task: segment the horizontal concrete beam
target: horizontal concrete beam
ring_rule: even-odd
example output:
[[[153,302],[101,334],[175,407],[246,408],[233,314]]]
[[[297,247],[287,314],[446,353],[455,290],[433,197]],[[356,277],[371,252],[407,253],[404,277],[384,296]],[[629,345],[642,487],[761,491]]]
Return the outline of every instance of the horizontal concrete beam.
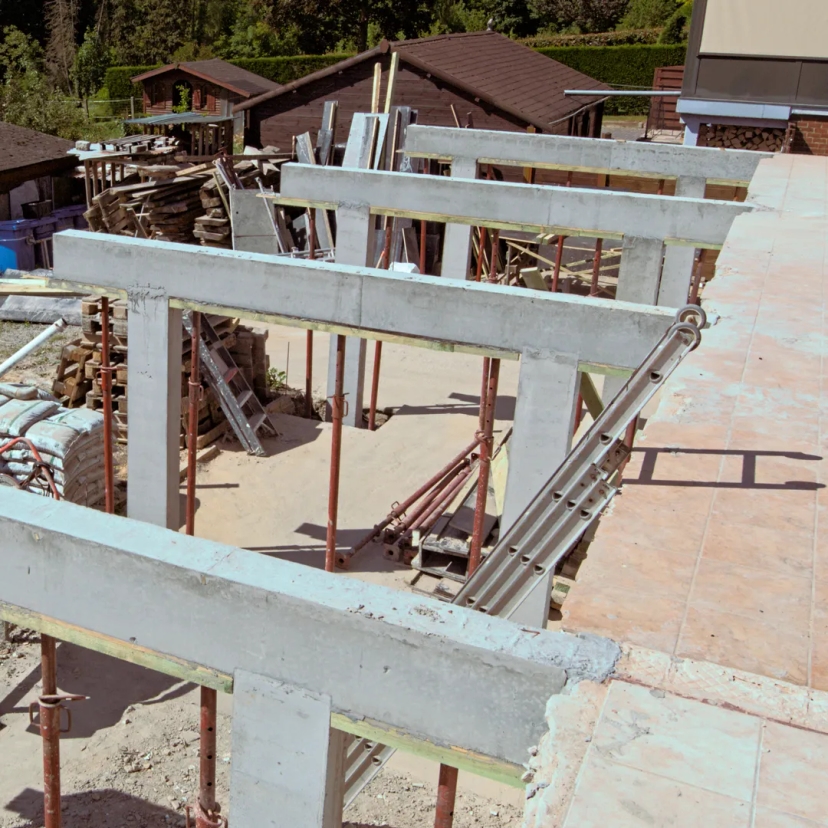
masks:
[[[454,158],[472,159],[484,164],[622,174],[627,173],[640,177],[675,178],[686,176],[746,184],[751,180],[758,164],[762,159],[772,157],[770,153],[689,147],[658,143],[624,141],[537,134],[461,129],[412,124],[406,135],[405,154],[416,157],[433,158],[451,162]]]
[[[170,298],[199,306],[230,308],[254,313],[347,326],[354,332],[365,330],[520,354],[526,348],[575,353],[581,362],[634,370],[674,320],[673,310],[495,285],[313,261],[144,240],[80,231],[65,231],[54,236],[55,278],[61,284],[82,285],[86,290],[110,289],[138,295],[150,288],[163,290]]]
[[[330,697],[333,711],[350,719],[367,718],[428,742],[480,754],[514,764],[523,762],[543,731],[545,701],[571,681],[606,679],[620,652],[609,639],[523,629],[511,622],[381,587],[77,506],[1,487],[0,492],[0,601],[142,649],[229,675],[244,669]]]
[[[295,164],[288,164],[281,167],[280,193],[273,197],[283,204],[323,206],[333,210],[342,204],[368,204],[374,213],[458,224],[484,225],[501,228],[618,238],[628,235],[705,248],[720,248],[735,217],[752,210],[752,206],[742,203],[657,196],[610,191],[522,184]]]

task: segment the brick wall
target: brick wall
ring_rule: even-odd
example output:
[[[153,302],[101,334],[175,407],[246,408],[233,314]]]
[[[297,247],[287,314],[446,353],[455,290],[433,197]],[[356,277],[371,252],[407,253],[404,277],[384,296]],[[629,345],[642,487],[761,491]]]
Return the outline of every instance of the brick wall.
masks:
[[[793,116],[792,122],[793,132],[793,138],[791,148],[791,152],[795,153],[824,156],[828,156],[828,115],[824,118],[812,116]]]

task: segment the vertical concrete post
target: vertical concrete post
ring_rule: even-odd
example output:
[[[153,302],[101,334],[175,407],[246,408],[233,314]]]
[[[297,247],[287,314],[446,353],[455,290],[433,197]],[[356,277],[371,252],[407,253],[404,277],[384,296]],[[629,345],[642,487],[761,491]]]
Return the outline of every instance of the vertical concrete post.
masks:
[[[447,223],[445,229],[441,273],[443,277],[465,280],[468,275],[470,263],[471,236],[472,228],[468,225],[453,224]],[[451,178],[460,178],[475,179],[477,175],[477,159],[459,158],[453,158],[451,172]]]
[[[330,697],[318,694],[256,674],[238,670],[234,676],[230,809],[234,828],[329,828],[324,821],[328,766],[331,705]]]
[[[374,266],[374,241],[373,222],[368,205],[340,205],[336,212],[337,228],[335,259],[336,263],[364,266]],[[363,391],[364,387],[366,352],[366,340],[354,337],[347,337],[346,344],[344,378],[344,389],[346,404],[346,413],[342,423],[346,426],[362,427]],[[327,390],[329,400],[333,395],[335,390],[336,349],[336,336],[331,336]],[[330,419],[330,403],[326,408],[328,421]]]
[[[666,250],[657,305],[678,308],[687,304],[696,249],[686,246],[668,246]],[[676,183],[676,197],[704,198],[706,183],[706,179],[702,177],[680,177]]]
[[[128,380],[131,394],[130,403],[128,454],[128,493],[127,512],[129,517],[175,530],[179,530],[179,449],[181,420],[182,332],[181,311],[170,309],[168,296],[158,288],[135,288],[129,294],[128,333],[129,343]]]
[[[618,300],[650,305],[657,304],[664,252],[664,243],[660,240],[625,236],[623,240],[617,292]],[[601,400],[606,404],[615,396],[627,380],[628,376],[605,376]]]
[[[526,348],[522,354],[512,437],[510,441],[508,473],[501,527],[502,535],[515,521],[570,451],[576,406],[580,384],[577,355]],[[552,580],[551,572],[514,612],[511,618],[518,623],[545,628],[547,619]]]

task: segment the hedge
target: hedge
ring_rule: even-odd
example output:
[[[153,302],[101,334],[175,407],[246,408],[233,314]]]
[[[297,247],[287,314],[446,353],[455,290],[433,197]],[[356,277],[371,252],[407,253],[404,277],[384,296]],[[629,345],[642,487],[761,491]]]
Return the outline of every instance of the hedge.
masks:
[[[662,32],[662,28],[647,28],[645,29],[633,29],[587,34],[549,35],[518,39],[521,43],[535,49],[547,47],[578,46],[605,46],[647,44],[653,44],[657,43]]]
[[[627,87],[652,88],[655,69],[663,66],[684,65],[686,53],[686,45],[623,45],[604,47],[549,47],[536,49],[541,53],[609,85],[623,89]],[[631,115],[647,114],[651,99],[643,97],[609,98],[605,106],[605,114]]]
[[[612,46],[570,46],[540,47],[535,50],[589,76],[615,87],[623,88],[627,87],[650,88],[656,67],[684,64],[686,46],[637,44]],[[243,59],[231,61],[236,65],[281,84],[285,84],[351,56],[350,53]],[[138,97],[142,95],[141,84],[131,84],[130,78],[154,67],[150,66],[112,67],[106,72],[105,85],[111,99]],[[605,110],[606,114],[646,114],[649,107],[649,98],[616,98],[607,100]]]
[[[351,53],[343,54],[310,55],[264,58],[237,59],[229,62],[283,85],[350,57]],[[157,66],[146,66],[113,67],[107,70],[103,86],[108,90],[110,99],[128,98],[134,96],[140,99],[142,92],[142,84],[132,84],[131,78]]]

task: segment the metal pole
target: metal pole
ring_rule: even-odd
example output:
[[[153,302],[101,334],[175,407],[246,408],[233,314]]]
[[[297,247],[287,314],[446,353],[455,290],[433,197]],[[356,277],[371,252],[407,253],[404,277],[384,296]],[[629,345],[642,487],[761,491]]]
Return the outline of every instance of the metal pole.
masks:
[[[577,431],[582,421],[583,405],[583,397],[579,392],[577,401],[574,421],[573,436]]]
[[[219,815],[220,807],[217,803],[215,795],[217,690],[201,686],[200,713],[200,778],[198,807],[196,811],[196,828],[215,828],[223,823]]]
[[[566,237],[562,235],[559,235],[557,245],[556,255],[551,290],[554,294],[558,289],[559,276],[561,267],[565,241]]]
[[[377,340],[375,344],[375,348],[370,402],[368,428],[371,432],[376,430],[376,412],[382,350],[382,340]]]
[[[476,281],[480,282],[481,281],[483,266],[483,258],[487,235],[487,227],[480,227],[477,263],[476,268]]]
[[[340,469],[342,425],[344,413],[344,399],[343,392],[346,337],[338,334],[337,339],[335,378],[335,392],[331,402],[332,414],[332,427],[331,460],[325,566],[325,571],[334,572],[336,549],[336,538]]]
[[[491,359],[487,386],[486,403],[485,407],[486,411],[482,437],[480,444],[480,454],[478,464],[479,471],[476,502],[472,537],[470,546],[467,578],[471,576],[478,567],[481,561],[481,554],[483,539],[483,530],[493,443],[494,410],[496,402],[500,363],[500,359]]]
[[[195,503],[196,489],[196,461],[199,414],[199,406],[201,395],[200,366],[200,328],[201,316],[200,312],[194,311],[192,315],[191,360],[191,368],[188,386],[188,442],[186,512],[186,534],[194,536]]]
[[[703,258],[704,252],[702,249],[696,257],[694,264],[692,282],[689,300],[689,304],[700,305],[699,295],[703,265]]]
[[[65,320],[60,318],[52,325],[43,331],[0,365],[0,378],[25,358],[58,333],[66,328],[67,324]]]
[[[483,364],[483,369],[479,408],[479,419],[478,428],[481,433],[484,429],[486,416],[486,402],[491,361],[489,357],[484,357]]]
[[[305,404],[304,409],[305,417],[310,419],[313,411],[312,390],[313,346],[313,331],[309,329],[306,333],[306,366],[305,389]],[[313,210],[309,210],[309,259],[315,259],[315,214]]]
[[[603,240],[600,238],[596,240],[595,251],[593,259],[593,270],[589,296],[593,296],[597,295],[599,288],[598,284],[600,269],[602,250]]]
[[[108,514],[114,514],[114,480],[112,430],[113,409],[112,404],[112,371],[110,363],[109,324],[109,299],[105,295],[101,300],[101,367],[99,378],[103,400],[104,432],[104,470],[105,492],[105,509]]]
[[[488,281],[491,283],[497,282],[497,274],[499,254],[499,229],[492,230],[491,239],[491,253],[490,260]]]
[[[53,637],[41,634],[41,645],[42,692],[39,707],[39,719],[43,748],[44,802],[44,828],[60,828],[61,822],[60,747],[59,742],[61,704],[58,702],[44,703],[42,697],[57,696],[56,669],[56,643]]]
[[[452,828],[456,795],[458,775],[457,768],[441,764],[439,774],[436,811],[434,828]]]

